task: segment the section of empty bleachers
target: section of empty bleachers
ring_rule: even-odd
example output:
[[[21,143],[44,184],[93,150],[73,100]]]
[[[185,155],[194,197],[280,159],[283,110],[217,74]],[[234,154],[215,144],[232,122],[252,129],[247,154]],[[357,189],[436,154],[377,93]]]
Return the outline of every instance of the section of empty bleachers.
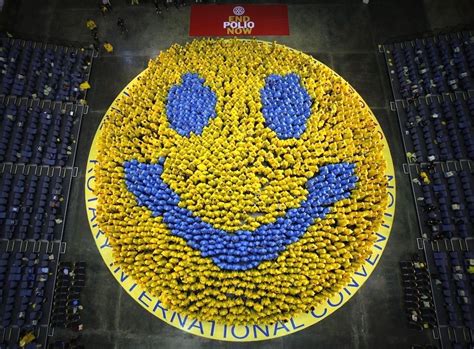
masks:
[[[84,106],[79,105],[56,103],[46,103],[38,101],[28,101],[14,98],[9,100],[4,104],[0,104],[0,162],[24,163],[53,166],[72,166],[75,153],[82,115],[84,111]]]
[[[70,47],[60,46],[10,38],[0,38],[0,95],[9,95],[58,101],[77,101],[85,98],[85,92],[78,86],[89,78],[93,51]]]
[[[459,95],[431,97],[415,101],[397,102],[396,106],[405,147],[410,162],[446,161],[458,159],[474,159],[474,96],[464,96]]]
[[[472,32],[465,31],[456,33],[446,34],[392,44],[383,45],[387,62],[393,93],[395,100],[431,95],[438,95],[460,91],[468,91],[474,89],[474,37]]]
[[[45,346],[52,304],[52,297],[57,269],[59,255],[61,247],[60,243],[42,243],[38,242],[32,243],[21,242],[13,243],[2,241],[0,247],[0,348],[19,348],[18,344],[21,337],[27,333],[31,332],[35,338],[34,342],[39,345]]]
[[[429,164],[424,163],[420,165],[411,166],[410,173],[412,180],[413,191],[416,198],[416,202],[422,236],[429,239],[474,238],[474,175],[471,171],[468,166],[448,169],[443,163]]]

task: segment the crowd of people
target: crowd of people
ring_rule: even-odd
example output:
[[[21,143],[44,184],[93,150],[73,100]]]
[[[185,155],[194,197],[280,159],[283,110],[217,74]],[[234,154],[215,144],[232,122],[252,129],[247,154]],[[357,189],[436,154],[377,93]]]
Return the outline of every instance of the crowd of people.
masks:
[[[98,197],[97,219],[113,250],[116,263],[141,286],[161,301],[163,306],[194,318],[229,324],[268,323],[287,320],[295,314],[309,311],[341,290],[370,255],[387,203],[387,184],[383,146],[375,120],[368,107],[346,82],[331,70],[308,56],[280,45],[248,40],[206,40],[194,40],[185,46],[174,45],[149,63],[148,67],[115,102],[107,114],[99,138],[95,193]],[[270,226],[278,230],[279,239],[261,239],[259,233]],[[284,220],[302,208],[308,210],[287,227]],[[319,210],[321,204],[325,214],[305,225],[307,216]],[[324,192],[313,200],[311,185],[318,190],[341,196],[332,199]],[[224,240],[218,241],[215,234],[221,234]],[[237,240],[243,243],[233,248]],[[251,249],[255,254],[244,254]],[[319,179],[311,184],[312,177]]]
[[[162,7],[166,10],[171,6],[177,7],[177,9],[188,4],[188,1],[184,0],[152,0],[153,5],[157,14],[162,14]],[[112,10],[112,5],[110,0],[100,0],[99,5],[100,10],[104,16]],[[150,1],[136,0],[126,0],[132,5],[142,5]],[[194,0],[193,3],[203,3],[203,0]]]
[[[93,39],[93,47],[98,53],[100,49],[101,41],[99,38],[99,33],[98,28],[96,22],[92,19],[87,19],[86,23],[86,27],[89,29]],[[104,48],[106,52],[111,53],[112,53],[114,49],[111,43],[107,41],[103,41],[102,43]]]
[[[108,53],[112,53],[114,50],[113,44],[106,40],[101,40],[99,37],[99,30],[95,21],[91,18],[86,20],[86,26],[90,31],[93,41],[93,46],[96,51],[100,53],[101,47]],[[177,9],[186,5],[186,0],[153,0],[152,3],[154,7],[154,11],[159,15],[163,15],[163,9],[168,10],[169,6],[173,6]],[[101,13],[104,17],[113,11],[113,7],[110,0],[99,0],[99,4],[98,6]],[[124,35],[128,33],[128,27],[123,17],[118,17],[116,24],[121,34]],[[130,0],[129,5],[142,5],[146,2],[138,0]],[[195,0],[196,3],[201,3],[203,0]]]

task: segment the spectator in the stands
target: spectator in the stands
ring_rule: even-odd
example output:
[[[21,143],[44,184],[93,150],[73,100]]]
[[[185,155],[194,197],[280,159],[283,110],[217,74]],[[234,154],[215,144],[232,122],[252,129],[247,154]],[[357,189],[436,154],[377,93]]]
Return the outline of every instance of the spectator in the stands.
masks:
[[[432,173],[435,169],[435,164],[431,162],[426,165],[425,164],[425,168],[429,171],[427,172]]]
[[[431,182],[428,175],[425,171],[421,171],[420,173],[420,177],[422,180],[424,184],[430,184]]]
[[[436,206],[428,204],[429,205],[425,205],[424,208],[424,210],[429,213],[430,212],[434,211],[436,208]]]
[[[90,89],[91,87],[89,83],[87,82],[89,81],[85,81],[83,82],[79,85],[80,89],[84,91]]]
[[[416,154],[409,152],[407,152],[406,155],[407,158],[409,163],[416,163],[417,159]]]
[[[26,333],[20,338],[19,344],[21,347],[25,347],[28,344],[33,342],[36,338],[33,332],[31,331],[30,331]]]
[[[425,222],[430,226],[433,226],[438,225],[442,223],[440,220],[436,219],[429,219]]]

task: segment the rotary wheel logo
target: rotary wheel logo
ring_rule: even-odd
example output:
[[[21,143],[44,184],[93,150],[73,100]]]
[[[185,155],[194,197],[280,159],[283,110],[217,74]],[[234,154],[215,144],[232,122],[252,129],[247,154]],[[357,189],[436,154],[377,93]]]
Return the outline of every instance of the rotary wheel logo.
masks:
[[[233,8],[233,11],[234,15],[239,16],[243,15],[245,13],[245,9],[241,6],[237,6]]]
[[[239,341],[259,340],[286,335],[320,321],[344,304],[366,280],[379,260],[388,238],[394,213],[395,185],[393,166],[386,140],[373,114],[353,88],[329,68],[304,54],[281,45],[259,41],[233,40],[196,40],[184,46],[174,45],[149,63],[148,68],[129,84],[113,103],[99,127],[90,152],[85,187],[87,211],[92,232],[100,252],[116,279],[144,308],[163,320],[188,332],[211,338]]]

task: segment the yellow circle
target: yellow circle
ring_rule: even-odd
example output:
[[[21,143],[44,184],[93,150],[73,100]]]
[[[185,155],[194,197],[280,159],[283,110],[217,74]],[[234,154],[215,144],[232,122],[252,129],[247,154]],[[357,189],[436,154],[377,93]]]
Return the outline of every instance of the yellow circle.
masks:
[[[303,328],[328,315],[350,298],[370,274],[378,261],[388,238],[394,213],[395,183],[393,167],[387,142],[375,118],[358,94],[341,78],[330,69],[308,56],[280,45],[251,41],[229,40],[195,41],[184,48],[175,45],[169,50],[161,55],[120,94],[109,109],[95,137],[89,156],[86,183],[86,204],[91,227],[100,251],[114,275],[142,306],[169,323],[195,334],[227,340],[257,340],[281,336]],[[351,246],[330,231],[325,230],[324,221],[337,218],[339,222],[348,221],[344,209],[351,205],[350,199],[335,207],[322,222],[316,222],[302,238],[280,254],[277,260],[264,262],[254,270],[239,272],[223,272],[209,259],[200,257],[198,253],[187,246],[185,241],[166,232],[166,227],[158,229],[165,242],[184,252],[191,264],[184,263],[191,271],[194,263],[199,260],[201,269],[197,268],[197,272],[214,273],[222,280],[238,279],[251,287],[253,282],[257,284],[259,278],[265,281],[265,277],[271,277],[285,266],[285,260],[291,260],[294,266],[293,276],[299,273],[299,268],[305,268],[304,262],[318,251],[318,256],[327,255],[320,269],[328,269],[318,275],[335,275],[321,280],[322,295],[316,296],[310,292],[304,295],[291,296],[285,273],[276,277],[282,279],[280,291],[285,288],[287,297],[282,300],[275,295],[275,304],[253,302],[243,307],[252,307],[256,314],[267,309],[292,308],[281,316],[256,316],[256,322],[251,323],[251,317],[240,317],[234,314],[233,325],[218,324],[214,319],[224,321],[229,318],[229,313],[211,314],[211,318],[180,306],[185,294],[161,287],[159,297],[152,296],[157,292],[150,285],[160,285],[160,280],[149,273],[158,266],[138,262],[148,258],[133,250],[124,250],[123,245],[128,249],[134,240],[143,245],[158,243],[148,240],[156,236],[138,235],[125,236],[129,241],[120,244],[114,255],[112,246],[124,236],[120,231],[120,222],[114,225],[104,218],[109,210],[102,211],[101,231],[97,222],[97,202],[100,198],[92,191],[97,172],[99,138],[102,139],[102,166],[99,170],[103,190],[108,191],[117,186],[120,195],[102,198],[104,207],[111,207],[116,204],[114,200],[130,202],[119,166],[115,175],[112,164],[140,157],[140,161],[156,162],[159,156],[169,156],[172,160],[165,163],[169,172],[164,175],[172,189],[184,196],[187,190],[193,193],[190,200],[183,202],[189,207],[198,200],[191,200],[196,196],[205,203],[205,192],[201,193],[192,180],[183,187],[173,174],[173,168],[206,154],[206,143],[215,147],[222,139],[215,129],[227,122],[231,124],[239,117],[231,107],[243,107],[238,103],[250,96],[257,96],[264,83],[264,77],[270,74],[284,75],[296,71],[301,76],[302,82],[311,97],[319,103],[308,122],[307,139],[315,140],[311,137],[327,133],[341,148],[332,149],[333,144],[328,144],[329,157],[318,162],[306,163],[298,171],[317,172],[318,166],[328,163],[351,160],[357,163],[358,175],[361,184],[353,192],[354,204],[367,204],[362,201],[358,202],[359,194],[369,192],[378,200],[368,200],[370,213],[377,212],[367,230],[357,231],[355,243],[361,243],[362,248],[337,253]],[[190,71],[197,72],[206,79],[206,84],[217,92],[219,103],[216,109],[226,111],[217,115],[216,121],[204,130],[202,136],[180,137],[167,125],[164,101],[170,86],[179,84],[182,74]],[[140,116],[149,109],[152,117],[146,127],[160,135],[158,140],[149,136],[149,145],[142,145],[145,151],[131,154],[121,154],[116,151],[130,148],[114,147],[114,143],[123,143],[117,134],[108,130],[118,125],[126,131],[121,136],[133,138],[140,136],[143,141],[148,134],[132,134],[142,127]],[[284,149],[294,146],[298,152],[284,152],[280,165],[289,168],[283,161],[294,163],[303,142],[279,140],[266,128],[252,138],[269,142],[268,146]],[[282,215],[269,195],[265,203],[276,210],[266,210],[258,219],[248,216],[242,222],[249,230],[273,220]],[[365,136],[367,157],[350,157],[345,146],[345,142],[351,143],[351,136],[362,127]],[[230,82],[222,80],[213,68],[227,65],[217,61],[222,50],[232,51],[236,59],[222,76],[231,77],[240,84],[232,86]],[[216,220],[204,210],[195,214],[217,226],[235,232],[242,217],[228,216],[226,220]],[[284,62],[277,66],[270,64],[271,70],[252,75],[256,79],[246,78],[243,69],[232,68],[248,60],[255,69],[273,61]],[[132,207],[140,219],[134,221],[138,227],[143,219],[157,225],[163,225],[159,218],[152,218],[145,208]],[[336,266],[345,261],[334,258],[348,252],[353,257],[338,283],[338,273],[331,274],[331,270],[341,270]],[[357,116],[350,121],[358,120],[361,124],[355,125],[344,120],[338,129],[338,122],[330,122],[341,113],[349,119],[349,113],[355,109]],[[304,190],[292,187],[294,203],[290,203],[288,207],[295,207],[306,194]],[[282,192],[281,186],[288,185],[285,181],[293,173],[283,171],[273,189]],[[216,163],[205,161],[200,161],[193,172],[204,173]],[[199,58],[193,50],[204,50],[204,56],[210,61],[203,65],[195,63]],[[236,96],[235,102],[218,91],[227,88]],[[378,181],[378,191],[383,183],[384,192],[373,193],[373,183]],[[196,278],[201,274],[187,274],[182,271],[175,275]],[[339,233],[352,224],[346,222],[340,224]],[[186,156],[196,148],[205,150],[193,154],[189,160]],[[273,293],[272,283],[268,283],[265,293]],[[381,174],[370,161],[374,162],[385,170]],[[308,244],[314,245],[310,253],[303,252]],[[167,83],[157,89],[156,84],[162,83],[163,75]],[[173,251],[167,251],[169,259],[176,257]],[[244,128],[248,139],[252,128]],[[239,205],[238,197],[229,199],[235,203]],[[253,59],[249,61],[249,52],[254,52]],[[246,181],[252,185],[260,179]],[[191,315],[198,315],[199,319],[191,320]],[[305,299],[294,306],[294,300]],[[182,60],[171,59],[181,54]],[[312,152],[319,152],[318,147],[312,147]],[[323,126],[326,122],[331,126],[330,130]],[[146,99],[155,101],[147,106]],[[162,263],[162,259],[155,258],[156,263]],[[222,197],[223,193],[217,191],[217,197]],[[259,270],[266,270],[266,274],[259,274]],[[225,162],[222,168],[229,172],[231,167],[225,169]],[[231,283],[227,285],[225,291],[232,287]],[[125,111],[121,109],[125,107],[133,106]],[[287,62],[291,57],[291,67]],[[114,175],[119,180],[114,183]],[[284,200],[292,198],[288,194]],[[240,156],[238,151],[233,158]],[[298,291],[306,288],[301,285]],[[121,262],[115,266],[116,259]],[[170,268],[164,264],[161,268]],[[358,216],[351,216],[355,221]],[[322,121],[323,127],[318,128]],[[302,259],[303,265],[297,260]],[[206,286],[203,291],[205,297]],[[222,162],[220,157],[217,163]]]

